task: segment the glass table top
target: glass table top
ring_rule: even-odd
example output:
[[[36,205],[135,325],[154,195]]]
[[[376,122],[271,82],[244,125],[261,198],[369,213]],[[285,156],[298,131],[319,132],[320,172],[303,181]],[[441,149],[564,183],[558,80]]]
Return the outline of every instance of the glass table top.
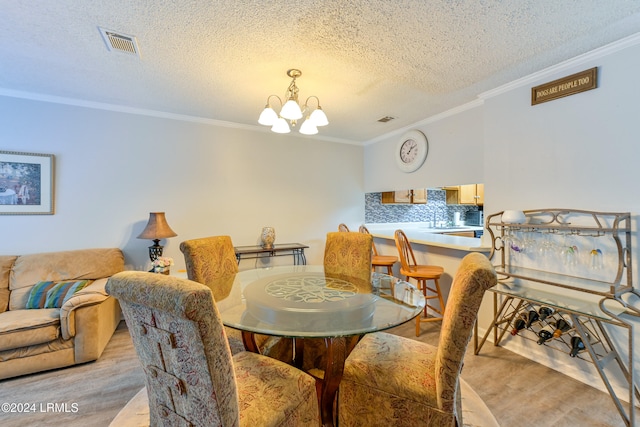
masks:
[[[411,320],[420,314],[425,304],[424,295],[414,286],[395,277],[373,272],[370,283],[360,284],[347,278],[325,275],[323,266],[313,265],[297,265],[265,268],[243,271],[222,281],[212,290],[223,322],[228,327],[255,333],[299,338],[352,336],[391,328]]]

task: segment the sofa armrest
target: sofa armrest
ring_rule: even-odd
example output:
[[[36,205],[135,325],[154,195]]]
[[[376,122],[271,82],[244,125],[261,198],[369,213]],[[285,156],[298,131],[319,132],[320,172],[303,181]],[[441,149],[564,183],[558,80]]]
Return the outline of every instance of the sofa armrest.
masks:
[[[108,278],[96,280],[85,288],[77,292],[61,306],[60,313],[61,331],[63,339],[67,340],[76,335],[75,324],[75,310],[81,307],[93,305],[101,303],[110,297],[106,292],[105,288]]]

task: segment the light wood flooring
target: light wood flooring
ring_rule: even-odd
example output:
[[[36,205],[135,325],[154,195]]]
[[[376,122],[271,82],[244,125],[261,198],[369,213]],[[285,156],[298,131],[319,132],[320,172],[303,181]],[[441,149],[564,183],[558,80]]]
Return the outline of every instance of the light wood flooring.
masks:
[[[483,400],[502,427],[616,427],[625,425],[610,396],[599,390],[505,349],[486,343],[478,355],[473,355],[473,341],[466,351],[462,376]],[[423,323],[421,336],[417,339],[437,346],[439,334],[439,323]],[[410,322],[390,331],[402,336],[415,339],[415,322]],[[636,424],[640,425],[640,409],[636,409]]]
[[[471,349],[467,352],[462,376],[486,403],[502,427],[534,426],[539,427],[586,426],[608,426],[615,427],[624,425],[610,397],[605,393],[499,347],[485,345],[479,355],[474,355]],[[9,414],[0,412],[0,425],[4,427],[23,426],[63,426],[68,427],[107,426],[125,404],[144,384],[142,369],[138,363],[126,325],[122,322],[99,361],[73,367],[0,381],[0,403],[9,402],[36,404],[37,411],[33,413]],[[420,341],[437,344],[439,324],[423,325]],[[68,412],[40,412],[40,404],[49,403],[68,404]],[[404,337],[415,339],[414,322],[390,330]],[[73,403],[77,404],[77,411],[73,411]]]

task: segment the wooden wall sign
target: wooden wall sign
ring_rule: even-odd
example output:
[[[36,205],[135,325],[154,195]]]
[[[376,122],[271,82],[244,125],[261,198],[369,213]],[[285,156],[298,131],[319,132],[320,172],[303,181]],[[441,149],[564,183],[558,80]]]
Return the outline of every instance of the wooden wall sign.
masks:
[[[531,88],[531,106],[582,92],[597,88],[597,66],[590,69],[565,77],[553,81],[539,86]]]

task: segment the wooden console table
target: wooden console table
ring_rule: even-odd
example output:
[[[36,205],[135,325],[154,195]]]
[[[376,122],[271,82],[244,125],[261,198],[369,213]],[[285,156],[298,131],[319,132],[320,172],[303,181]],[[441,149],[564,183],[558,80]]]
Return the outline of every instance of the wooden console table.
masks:
[[[309,246],[297,243],[287,243],[283,244],[275,244],[273,248],[267,249],[259,245],[247,246],[235,246],[235,253],[238,263],[243,259],[257,259],[266,257],[283,256],[292,256],[294,261],[294,265],[305,265],[306,261],[304,249],[309,248]]]

